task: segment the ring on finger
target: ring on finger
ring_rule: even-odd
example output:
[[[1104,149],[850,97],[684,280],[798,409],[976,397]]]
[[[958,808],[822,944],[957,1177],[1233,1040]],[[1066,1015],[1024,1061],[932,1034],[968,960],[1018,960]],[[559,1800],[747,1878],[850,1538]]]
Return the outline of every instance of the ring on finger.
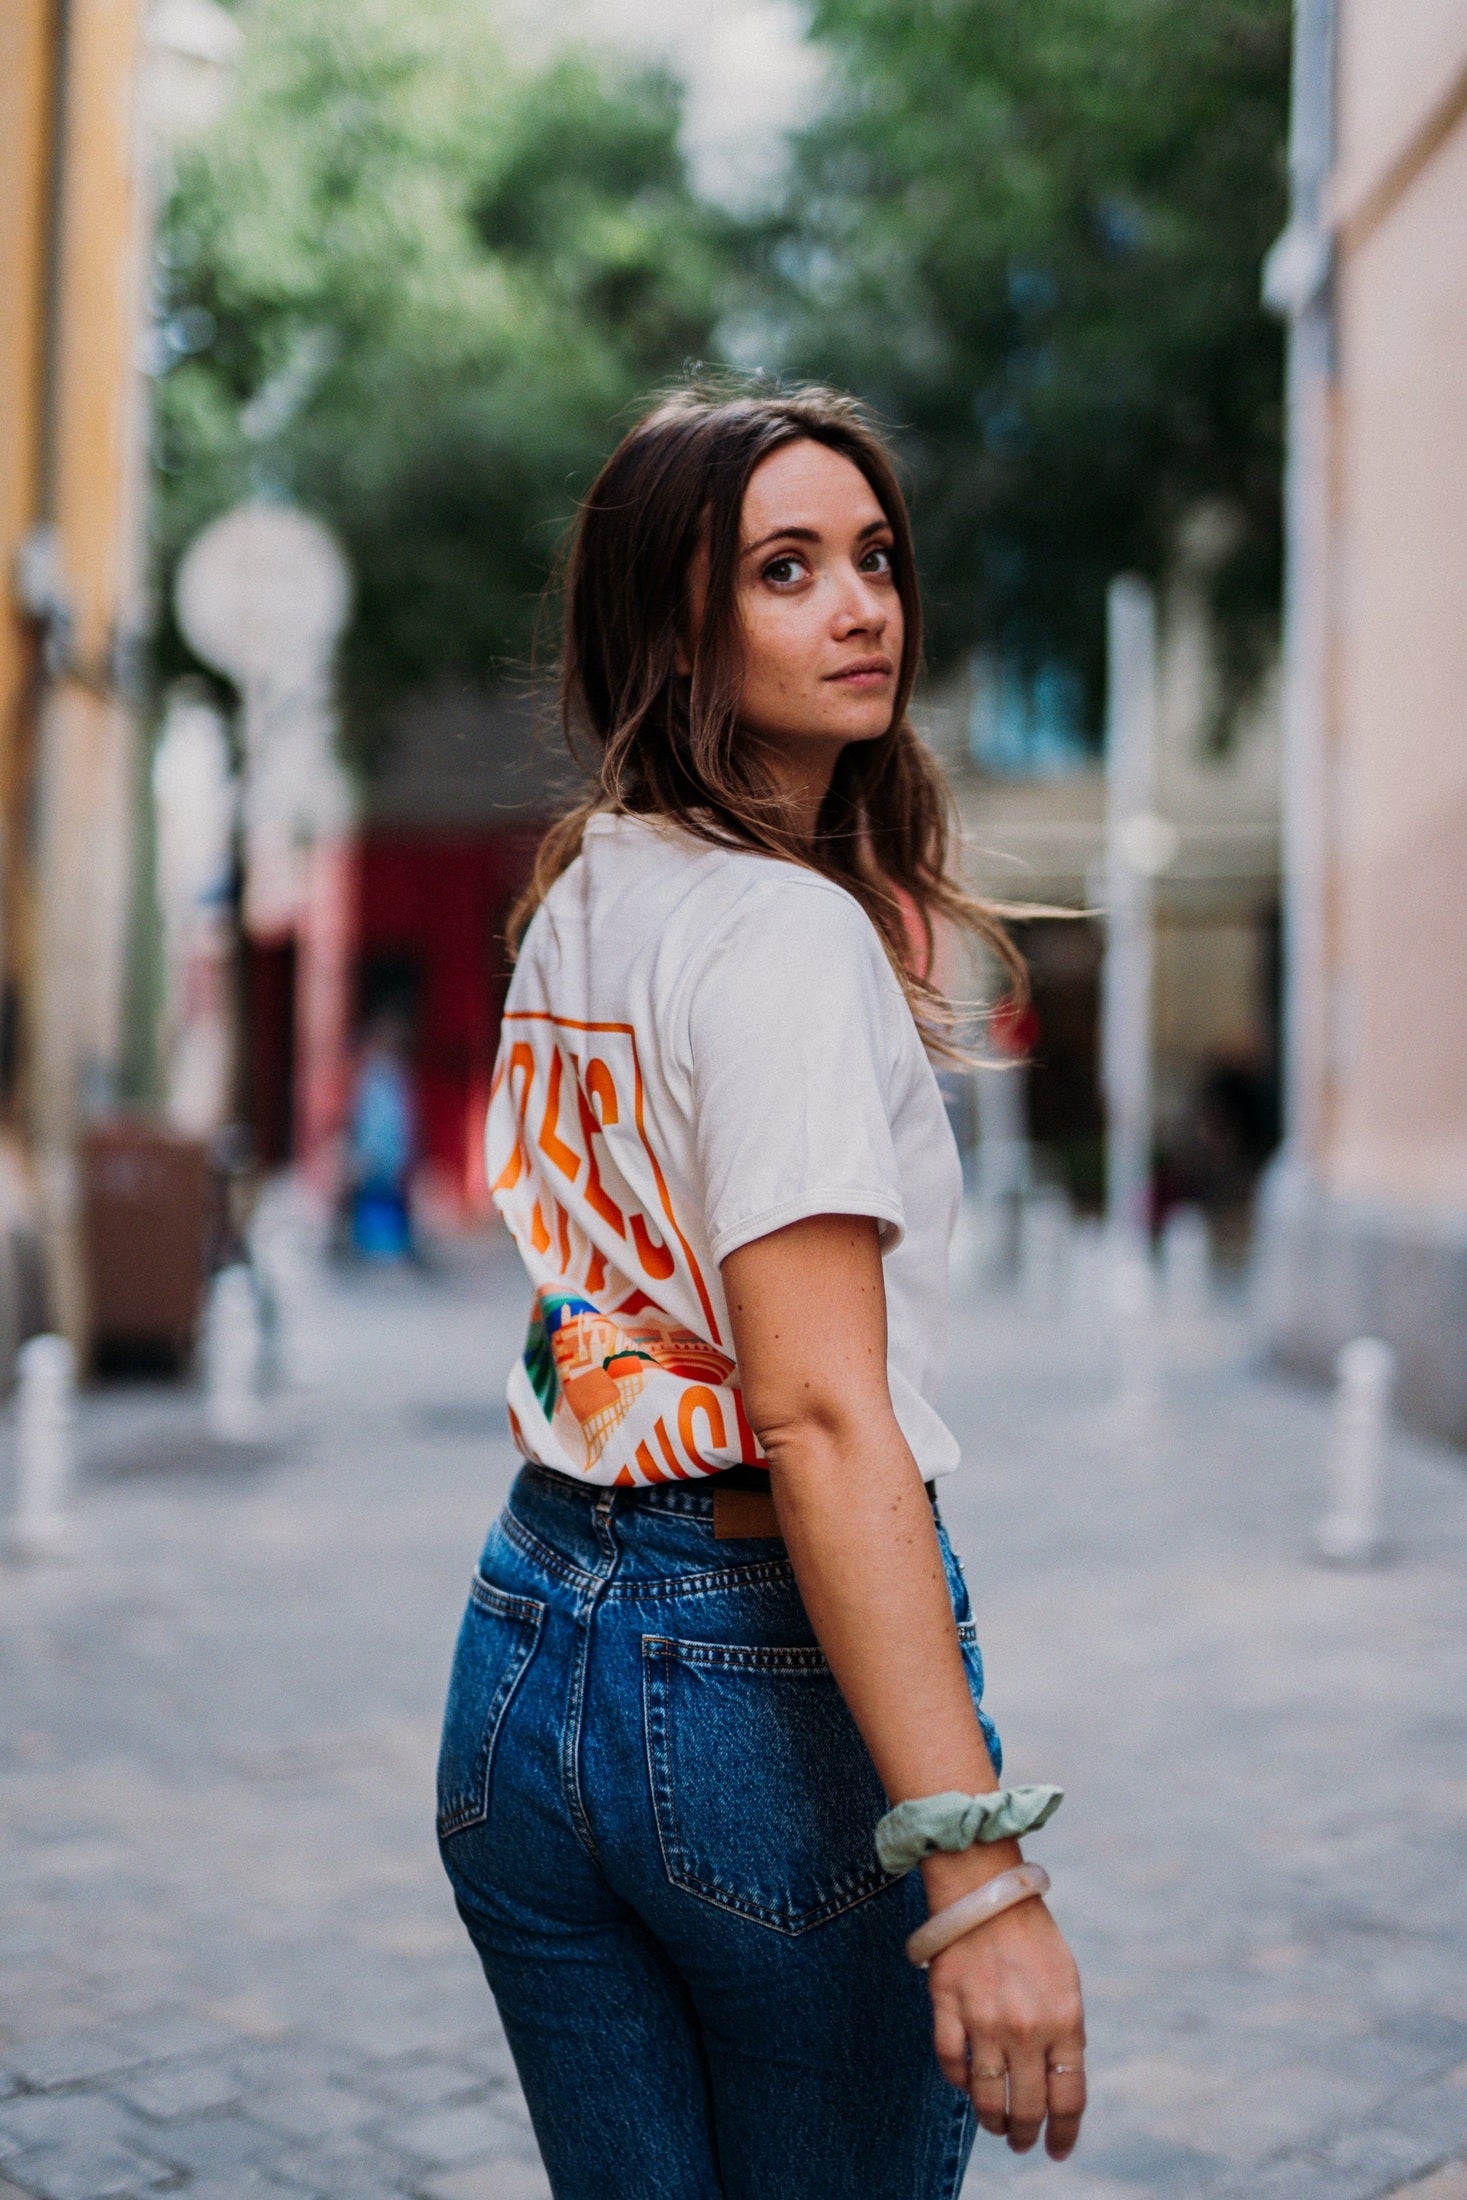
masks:
[[[1085,2074],[1085,2067],[1084,2063],[1068,2064],[1052,2063],[1047,2066],[1049,2075]]]
[[[987,2069],[975,2067],[972,2071],[972,2077],[976,2080],[993,2082],[1006,2080],[1008,2074],[1006,2066],[1000,2066],[995,2069]]]

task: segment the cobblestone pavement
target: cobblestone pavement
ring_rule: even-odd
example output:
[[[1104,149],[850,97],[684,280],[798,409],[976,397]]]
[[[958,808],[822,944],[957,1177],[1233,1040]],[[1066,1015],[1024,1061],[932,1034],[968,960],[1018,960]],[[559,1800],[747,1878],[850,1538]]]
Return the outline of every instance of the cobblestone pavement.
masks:
[[[486,1521],[513,1471],[495,1391],[521,1322],[522,1290],[510,1264],[490,1256],[435,1279],[364,1279],[331,1287],[328,1380],[252,1446],[209,1441],[192,1398],[146,1388],[88,1400],[76,1562],[0,1573],[0,2200],[87,2200],[179,2190],[193,2200],[543,2200],[545,2185],[508,2056],[436,1861],[429,1816],[437,1717],[464,1584]],[[1331,1572],[1308,1559],[1328,1423],[1324,1399],[1250,1374],[1226,1324],[1175,1345],[1163,1433],[1142,1444],[1114,1424],[1099,1330],[987,1302],[958,1322],[949,1406],[970,1458],[945,1507],[968,1566],[1011,1774],[1064,1780],[1070,1800],[1037,1843],[1088,1981],[1094,2091],[1085,2141],[1070,2166],[1018,2161],[981,2139],[966,2200],[1043,2186],[1059,2200],[1361,2200],[1408,2189],[1422,2200],[1467,2200],[1467,1472],[1458,1456],[1402,1438],[1392,1452],[1392,1563],[1370,1573]]]

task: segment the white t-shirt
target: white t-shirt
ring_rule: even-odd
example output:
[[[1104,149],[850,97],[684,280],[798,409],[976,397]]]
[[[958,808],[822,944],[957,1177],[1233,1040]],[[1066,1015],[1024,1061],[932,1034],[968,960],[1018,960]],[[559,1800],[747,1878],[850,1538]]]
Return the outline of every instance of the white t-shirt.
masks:
[[[881,1223],[888,1311],[890,1388],[896,1415],[926,1480],[954,1469],[959,1449],[931,1403],[945,1356],[948,1245],[962,1187],[957,1152],[931,1065],[875,930],[857,902],[837,884],[773,858],[710,846],[666,822],[600,814],[589,822],[583,852],[557,881],[529,927],[508,995],[485,1136],[489,1184],[536,1289],[529,1336],[507,1386],[512,1433],[525,1457],[592,1483],[634,1485],[694,1477],[762,1459],[742,1404],[719,1265],[737,1247],[801,1218],[822,1213],[871,1215]]]

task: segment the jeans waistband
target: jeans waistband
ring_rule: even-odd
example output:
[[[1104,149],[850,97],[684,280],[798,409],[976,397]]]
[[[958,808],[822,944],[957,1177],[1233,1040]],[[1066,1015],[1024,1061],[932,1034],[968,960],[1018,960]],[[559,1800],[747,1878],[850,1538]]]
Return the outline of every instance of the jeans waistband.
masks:
[[[747,1490],[766,1495],[772,1494],[768,1468],[740,1465],[695,1479],[647,1486],[615,1487],[584,1482],[530,1460],[523,1470],[558,1496],[570,1495],[591,1510],[600,1502],[609,1500],[612,1512],[648,1507],[661,1510],[709,1515],[719,1490]],[[924,1484],[929,1500],[936,1506],[936,1483],[930,1480]]]

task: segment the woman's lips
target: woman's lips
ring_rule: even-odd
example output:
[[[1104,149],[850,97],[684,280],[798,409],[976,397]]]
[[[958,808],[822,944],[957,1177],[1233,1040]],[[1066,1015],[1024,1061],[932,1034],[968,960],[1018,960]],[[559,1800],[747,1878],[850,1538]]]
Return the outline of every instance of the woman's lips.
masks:
[[[893,667],[888,660],[879,659],[862,661],[827,676],[828,681],[860,688],[875,687],[891,679]]]

